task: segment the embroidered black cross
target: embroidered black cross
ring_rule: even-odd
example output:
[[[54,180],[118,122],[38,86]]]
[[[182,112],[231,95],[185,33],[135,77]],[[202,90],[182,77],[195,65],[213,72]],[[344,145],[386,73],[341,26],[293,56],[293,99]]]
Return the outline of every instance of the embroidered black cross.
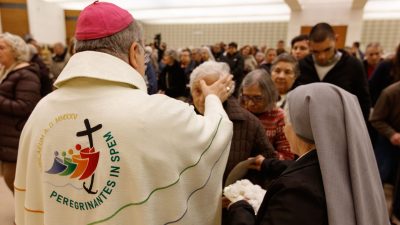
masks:
[[[75,134],[79,137],[84,136],[88,136],[90,148],[93,148],[93,140],[92,133],[93,133],[101,129],[102,128],[102,124],[99,124],[93,127],[92,128],[88,119],[85,119],[84,122],[86,130],[80,131]],[[93,172],[93,175],[91,177],[91,182],[88,189],[85,185],[85,181],[83,184],[83,188],[90,194],[95,194],[99,191],[98,190],[94,191],[92,191],[94,178],[95,174]]]

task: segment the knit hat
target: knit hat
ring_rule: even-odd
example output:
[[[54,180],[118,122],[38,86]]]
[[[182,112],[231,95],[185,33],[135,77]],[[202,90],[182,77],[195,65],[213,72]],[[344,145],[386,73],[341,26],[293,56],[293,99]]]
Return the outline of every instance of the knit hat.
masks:
[[[110,36],[121,31],[129,26],[134,20],[132,16],[128,11],[117,6],[111,3],[95,1],[95,2],[85,8],[80,14],[77,22],[75,36],[76,40],[90,40],[97,39],[105,37]]]

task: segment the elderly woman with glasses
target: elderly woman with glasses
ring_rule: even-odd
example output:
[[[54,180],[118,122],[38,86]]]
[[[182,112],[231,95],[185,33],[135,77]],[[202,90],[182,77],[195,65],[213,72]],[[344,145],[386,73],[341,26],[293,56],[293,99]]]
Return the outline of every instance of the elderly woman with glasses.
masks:
[[[231,170],[240,162],[245,160],[250,157],[260,154],[268,158],[275,157],[275,152],[265,135],[265,131],[261,123],[256,117],[246,110],[242,108],[236,98],[231,95],[223,104],[229,118],[233,123],[233,134],[231,147],[227,164],[224,174],[223,182],[225,183],[225,181]],[[190,87],[194,105],[196,109],[200,114],[204,113],[205,97],[201,90],[200,81],[204,80],[207,85],[210,85],[217,81],[222,76],[230,72],[229,66],[225,63],[210,61],[202,64],[193,71],[190,78]],[[262,184],[264,180],[256,171],[252,171],[245,176],[255,183]],[[235,91],[233,86],[226,90],[231,94]]]
[[[281,108],[277,107],[276,102],[278,98],[278,93],[276,88],[268,73],[264,70],[258,69],[247,74],[242,82],[239,92],[239,99],[242,106],[249,111],[258,117],[265,129],[266,135],[278,154],[278,158],[282,160],[291,160],[294,158],[294,154],[290,152],[290,146],[283,132],[284,122],[284,113]]]
[[[39,67],[35,64],[29,64],[30,57],[29,52],[29,48],[21,37],[8,33],[4,33],[0,35],[0,119],[0,158],[3,175],[7,185],[14,192],[14,180],[20,135],[23,127],[29,116],[41,97],[41,87],[39,71]]]
[[[292,56],[286,53],[284,53],[276,57],[272,63],[271,70],[271,78],[275,85],[278,91],[279,95],[279,99],[277,103],[279,107],[283,108],[286,102],[286,95],[291,89],[297,77],[299,76],[300,72],[297,60]]]

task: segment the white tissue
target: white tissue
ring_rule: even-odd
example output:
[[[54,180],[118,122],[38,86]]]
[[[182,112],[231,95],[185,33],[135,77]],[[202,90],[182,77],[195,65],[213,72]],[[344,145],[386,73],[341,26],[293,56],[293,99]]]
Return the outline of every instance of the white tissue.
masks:
[[[245,179],[242,179],[244,180],[239,180],[232,184],[224,188],[224,195],[233,203],[234,203],[240,200],[246,200],[253,208],[255,212],[256,215],[262,202],[265,194],[266,190],[262,189],[259,185],[256,185],[252,184],[249,180]]]

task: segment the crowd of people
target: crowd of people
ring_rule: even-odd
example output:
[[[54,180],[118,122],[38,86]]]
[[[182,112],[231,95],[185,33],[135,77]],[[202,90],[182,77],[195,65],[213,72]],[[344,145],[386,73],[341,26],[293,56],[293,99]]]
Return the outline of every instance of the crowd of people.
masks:
[[[16,224],[61,224],[65,221],[74,221],[78,224],[96,224],[105,222],[115,224],[225,224],[229,225],[312,224],[400,224],[400,107],[400,43],[394,55],[384,58],[382,48],[378,42],[367,44],[364,54],[357,43],[348,51],[337,48],[335,30],[327,23],[317,23],[308,34],[293,37],[289,52],[281,39],[275,48],[260,47],[232,42],[226,45],[222,42],[197,48],[169,49],[158,34],[152,43],[145,43],[143,29],[129,12],[111,3],[95,2],[84,9],[78,18],[75,39],[69,48],[57,43],[52,47],[52,58],[45,58],[43,50],[32,37],[24,38],[6,32],[0,35],[0,152],[1,170],[7,185],[14,193],[16,205]],[[243,177],[267,190],[257,216],[245,198],[233,203],[222,196],[222,190],[229,175],[237,165],[250,159],[254,160]],[[391,187],[391,193],[384,193],[383,185]]]

